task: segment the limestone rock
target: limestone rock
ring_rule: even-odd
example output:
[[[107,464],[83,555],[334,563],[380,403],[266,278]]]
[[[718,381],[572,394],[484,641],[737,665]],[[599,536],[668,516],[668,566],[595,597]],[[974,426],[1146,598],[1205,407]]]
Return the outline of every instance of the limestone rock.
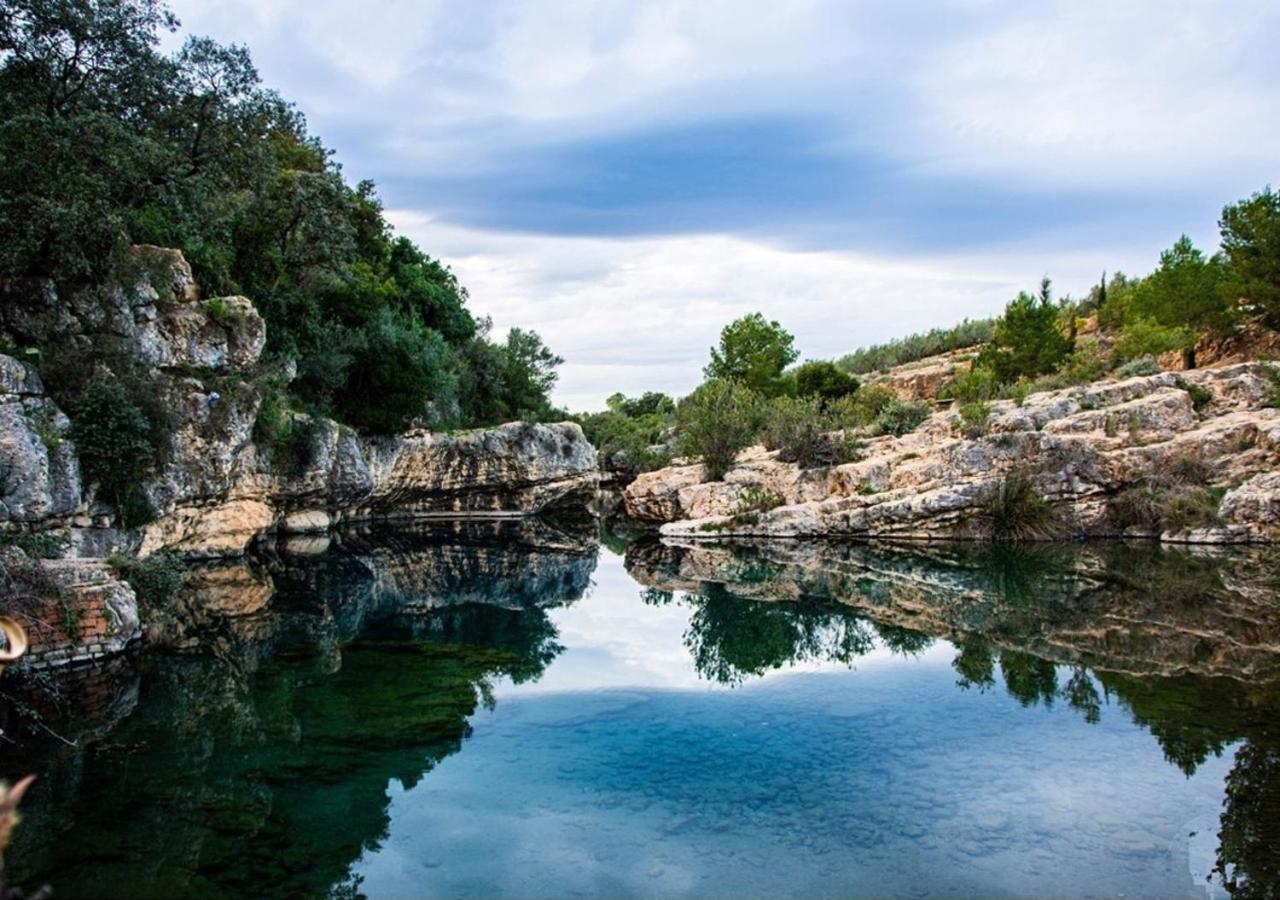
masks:
[[[1143,534],[1169,541],[1212,543],[1280,540],[1280,480],[1271,474],[1280,466],[1280,411],[1263,405],[1275,382],[1261,363],[1247,363],[1220,368],[1144,376],[1030,395],[1021,407],[1012,401],[992,402],[985,435],[971,439],[959,438],[961,420],[956,410],[939,409],[915,431],[899,438],[885,436],[868,439],[863,459],[840,466],[802,471],[758,447],[746,450],[721,482],[702,483],[700,466],[671,467],[637,477],[624,491],[624,506],[633,518],[662,523],[663,534],[703,539],[729,535],[810,536],[981,537],[985,532],[981,509],[1008,472],[1028,472],[1038,494],[1054,505],[1063,533],[1096,535]],[[1113,507],[1117,495],[1181,461],[1191,461],[1210,474],[1201,486],[1225,492],[1215,523],[1162,532],[1117,525]],[[743,503],[749,489],[777,497],[776,509],[749,509]]]
[[[25,364],[8,356],[0,355],[0,522],[34,523],[75,513],[81,506],[81,487],[78,459],[68,438],[69,420],[43,393],[43,387],[36,372]]]

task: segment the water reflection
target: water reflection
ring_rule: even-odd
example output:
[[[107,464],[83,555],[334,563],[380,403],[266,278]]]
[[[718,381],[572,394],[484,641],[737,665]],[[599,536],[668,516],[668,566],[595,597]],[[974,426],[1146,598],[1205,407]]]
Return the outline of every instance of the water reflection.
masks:
[[[1171,765],[1190,777],[1212,759],[1233,754],[1216,840],[1218,881],[1237,896],[1267,896],[1280,879],[1280,608],[1272,563],[1259,554],[1212,555],[1128,546],[982,550],[926,545],[901,548],[798,542],[682,546],[648,541],[625,546],[628,582],[615,590],[618,561],[580,527],[527,523],[348,534],[323,546],[295,541],[247,562],[201,569],[196,591],[165,625],[171,645],[207,649],[123,663],[64,694],[82,703],[66,707],[55,727],[77,746],[34,740],[4,753],[5,773],[42,769],[8,862],[16,883],[53,882],[60,896],[308,896],[360,891],[359,878],[396,845],[395,798],[420,796],[405,815],[420,855],[440,825],[505,804],[566,805],[595,832],[620,808],[639,829],[655,796],[675,808],[660,841],[688,848],[723,842],[723,821],[748,815],[763,829],[787,820],[798,869],[814,876],[781,889],[802,894],[827,888],[805,854],[826,853],[838,880],[844,854],[857,848],[866,866],[892,846],[899,857],[881,864],[881,890],[904,888],[888,874],[928,850],[932,827],[869,804],[874,783],[909,783],[918,766],[947,758],[946,738],[924,738],[947,729],[982,731],[996,696],[1075,720],[1119,747],[1109,726],[1119,715],[1150,733]],[[588,700],[577,686],[535,703],[518,689],[567,664],[603,679],[600,632],[564,630],[578,616],[610,608],[681,618],[677,649],[704,683],[734,691],[664,691],[641,705],[642,675],[632,691]],[[904,665],[938,656],[952,667],[946,694],[926,699],[903,686],[893,708],[874,710],[876,722],[947,710],[947,725],[878,726],[862,734],[783,679],[765,696],[750,687],[770,672],[859,668],[890,655]],[[1004,836],[975,840],[958,820],[946,838],[986,866],[1014,845],[1057,847],[1062,825],[1049,819],[1014,841],[1016,813],[997,808]],[[414,791],[444,774],[431,771],[454,755],[478,760],[463,813]],[[496,832],[468,838],[468,881],[440,881],[439,890],[494,892],[500,885],[487,840],[502,841]],[[494,703],[522,709],[500,752],[464,742]],[[648,894],[693,889],[655,875],[645,890],[613,871],[584,889]],[[558,893],[577,884],[563,866],[542,883],[515,883],[524,893]],[[870,755],[848,755],[838,770],[811,751],[853,740]],[[1034,892],[1036,866],[1014,857],[1004,865],[1028,870],[1004,889]],[[829,813],[848,842],[813,837]],[[721,756],[763,753],[749,768],[722,765]],[[598,619],[611,641],[628,641],[627,627]],[[755,722],[780,716],[794,720],[794,733]],[[426,893],[425,882],[380,883]],[[1044,761],[1046,778],[1061,775],[1061,762]],[[974,875],[966,891],[995,885]],[[921,809],[941,806],[924,789]],[[1010,750],[1011,771],[1028,764]]]
[[[1105,706],[1116,704],[1157,739],[1168,761],[1190,777],[1205,761],[1243,740],[1228,777],[1215,871],[1232,895],[1272,897],[1280,890],[1280,597],[1277,560],[1268,552],[1223,553],[1116,544],[1070,547],[895,546],[777,541],[756,543],[637,543],[627,550],[628,571],[646,587],[648,602],[671,602],[679,590],[696,610],[684,639],[702,676],[731,684],[799,660],[816,658],[850,664],[879,644],[899,654],[920,653],[936,636],[948,639],[957,649],[952,663],[960,690],[992,691],[999,684],[1024,707],[1065,705],[1096,725]]]

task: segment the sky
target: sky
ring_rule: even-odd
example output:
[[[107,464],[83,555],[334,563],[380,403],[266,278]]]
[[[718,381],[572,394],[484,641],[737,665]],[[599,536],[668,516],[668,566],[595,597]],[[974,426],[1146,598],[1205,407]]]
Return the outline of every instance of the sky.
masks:
[[[492,317],[497,337],[513,326],[533,328],[565,359],[554,400],[575,410],[599,409],[613,391],[685,393],[696,385],[722,326],[756,310],[791,330],[804,359],[835,358],[860,346],[1000,311],[1009,298],[1049,275],[1060,293],[1082,294],[1105,270],[1143,273],[1183,232],[1212,250],[1222,206],[1280,181],[1280,4],[1272,0],[1007,2],[1003,0],[576,2],[511,3],[300,0],[178,0],[172,5],[187,32],[248,45],[266,84],[297,104],[353,180],[374,179],[394,227],[449,264],[469,290],[472,311]]]

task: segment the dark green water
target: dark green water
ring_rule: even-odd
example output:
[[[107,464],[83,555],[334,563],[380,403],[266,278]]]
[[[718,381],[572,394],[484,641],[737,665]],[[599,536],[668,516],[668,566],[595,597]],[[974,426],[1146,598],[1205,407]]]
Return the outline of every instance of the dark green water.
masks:
[[[198,572],[199,607],[222,611],[188,623],[209,651],[135,658],[64,684],[53,728],[76,746],[34,736],[3,752],[4,771],[41,773],[6,861],[11,880],[28,888],[49,882],[60,896],[791,895],[1274,896],[1280,886],[1280,599],[1275,564],[1259,553],[1222,556],[1114,545],[1009,551],[791,543],[684,548],[651,543],[598,545],[592,536],[529,526],[347,536],[330,547],[294,543],[247,563]],[[11,712],[5,733],[20,735],[27,721]]]

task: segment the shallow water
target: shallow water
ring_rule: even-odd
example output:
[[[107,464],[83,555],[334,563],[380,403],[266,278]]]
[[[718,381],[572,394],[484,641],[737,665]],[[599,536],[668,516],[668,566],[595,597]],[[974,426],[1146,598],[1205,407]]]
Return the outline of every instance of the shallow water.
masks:
[[[6,772],[41,771],[7,865],[18,885],[52,884],[58,896],[791,895],[1109,895],[1193,897],[1264,894],[1280,869],[1280,608],[1270,562],[1253,556],[1208,557],[1149,548],[1061,548],[1023,552],[789,544],[708,548],[600,545],[571,532],[506,528],[354,536],[321,555],[315,546],[289,547],[240,568],[204,570],[196,582],[230,616],[201,624],[212,654],[145,657],[65,688],[58,732],[78,746],[31,738],[4,758]]]

